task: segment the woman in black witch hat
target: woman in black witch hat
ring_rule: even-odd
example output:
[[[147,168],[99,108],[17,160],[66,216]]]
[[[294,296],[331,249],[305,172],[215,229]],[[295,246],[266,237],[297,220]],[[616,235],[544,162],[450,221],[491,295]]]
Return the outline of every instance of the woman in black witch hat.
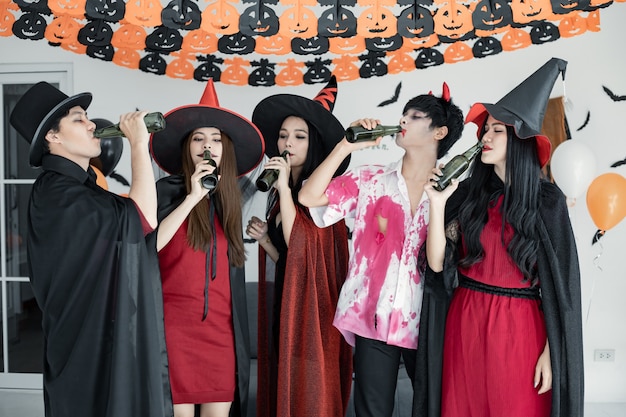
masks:
[[[247,234],[259,242],[261,262],[265,260],[265,252],[276,263],[275,278],[265,276],[265,267],[260,268],[259,287],[259,368],[257,404],[257,416],[266,417],[279,415],[333,417],[345,414],[351,386],[352,362],[351,349],[332,325],[332,321],[340,289],[347,273],[348,249],[346,224],[342,222],[324,229],[318,229],[310,218],[308,211],[296,201],[303,182],[344,136],[344,128],[332,114],[337,88],[336,80],[333,76],[331,81],[314,99],[288,94],[275,95],[262,100],[254,109],[252,120],[262,132],[267,141],[266,154],[271,158],[264,167],[279,170],[280,174],[268,197],[267,222],[254,217],[248,223]],[[338,169],[339,174],[350,164],[347,157]],[[289,151],[285,159],[280,156],[285,150]]]
[[[441,376],[441,414],[436,411],[439,404],[436,367],[428,366],[431,396],[429,414],[417,409],[414,416],[464,417],[468,416],[547,417],[577,417],[583,414],[583,368],[580,276],[575,242],[564,196],[555,185],[541,178],[541,169],[550,159],[550,140],[541,133],[542,122],[552,87],[559,74],[565,72],[566,62],[554,57],[496,104],[475,103],[465,120],[478,126],[478,137],[484,144],[481,158],[477,160],[468,179],[437,193],[428,183],[425,188],[432,203],[427,243],[427,260],[434,273],[428,278],[422,321],[430,323],[428,330],[420,333],[420,348],[434,353],[443,347],[443,370]],[[446,315],[447,295],[454,292]],[[439,178],[435,169],[432,179]]]
[[[250,370],[250,352],[245,289],[244,263],[245,259],[242,229],[241,198],[237,178],[253,169],[261,160],[264,147],[263,138],[256,127],[240,115],[219,107],[212,80],[209,80],[200,104],[180,107],[165,114],[166,128],[151,137],[151,150],[156,163],[171,175],[157,181],[159,227],[157,237],[157,247],[162,278],[166,340],[175,417],[194,417],[194,404],[200,404],[201,417],[228,417],[232,405],[232,416],[246,416]],[[215,162],[212,166],[205,155]],[[213,174],[213,181],[205,181]]]

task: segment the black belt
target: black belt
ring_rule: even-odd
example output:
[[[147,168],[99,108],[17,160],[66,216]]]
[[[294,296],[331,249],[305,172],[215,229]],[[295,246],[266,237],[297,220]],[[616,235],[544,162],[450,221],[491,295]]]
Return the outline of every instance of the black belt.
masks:
[[[529,288],[506,288],[493,286],[476,281],[459,273],[459,286],[468,289],[496,295],[516,298],[520,298],[540,300],[541,299],[540,292],[540,288],[536,286]]]

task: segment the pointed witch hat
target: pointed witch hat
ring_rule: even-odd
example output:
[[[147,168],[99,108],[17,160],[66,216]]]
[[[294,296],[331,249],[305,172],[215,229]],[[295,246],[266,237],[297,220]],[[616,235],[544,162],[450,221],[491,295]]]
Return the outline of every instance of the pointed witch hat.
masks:
[[[542,125],[548,103],[553,86],[560,73],[564,79],[567,62],[558,58],[552,58],[541,67],[495,104],[475,103],[470,109],[466,118],[466,123],[473,122],[478,126],[478,137],[489,114],[499,121],[513,127],[517,135],[521,140],[536,137],[539,162],[542,167],[549,161],[551,154],[551,143],[548,137],[541,134]]]
[[[282,124],[285,118],[292,116],[297,116],[307,121],[316,128],[320,135],[325,157],[329,154],[337,143],[342,140],[345,135],[345,128],[332,113],[337,95],[337,78],[333,75],[326,86],[312,99],[290,94],[280,94],[267,97],[257,104],[253,112],[252,121],[263,134],[266,142],[266,155],[271,158],[279,155],[277,142]],[[342,163],[337,171],[336,175],[343,173],[349,165],[350,157],[347,157]]]
[[[264,141],[261,133],[254,124],[242,116],[227,109],[220,107],[214,85],[213,80],[209,78],[199,104],[178,107],[165,114],[166,126],[164,130],[151,134],[150,147],[153,158],[159,167],[170,174],[182,174],[182,147],[188,135],[196,129],[202,127],[214,127],[227,134],[232,140],[235,150],[238,176],[244,175],[256,167],[262,159],[264,151]]]

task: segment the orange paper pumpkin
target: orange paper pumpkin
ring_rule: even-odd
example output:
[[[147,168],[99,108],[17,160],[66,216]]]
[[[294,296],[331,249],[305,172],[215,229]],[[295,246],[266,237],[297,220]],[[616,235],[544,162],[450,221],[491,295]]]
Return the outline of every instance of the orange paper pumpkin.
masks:
[[[86,0],[48,0],[48,6],[55,16],[59,16],[64,15],[73,17],[81,19],[85,17],[85,10]]]
[[[80,23],[72,17],[63,15],[57,17],[51,22],[48,24],[44,33],[45,38],[53,45],[59,45],[65,43],[69,43],[78,39],[78,31],[83,27]]]
[[[388,52],[387,56],[392,57],[391,58],[388,64],[388,74],[396,74],[402,72],[406,72],[411,71],[416,69],[414,59],[411,55],[404,50],[403,49],[392,52]]]
[[[224,63],[229,66],[222,72],[221,81],[226,84],[238,85],[242,86],[248,84],[248,74],[244,66],[248,66],[250,65],[249,61],[243,59],[238,57],[233,58],[225,60]]]
[[[188,32],[183,39],[181,50],[187,53],[204,54],[212,53],[217,51],[218,37],[202,29],[197,29]]]
[[[287,54],[291,52],[291,41],[289,37],[281,35],[279,32],[278,34],[271,36],[266,37],[260,36],[256,38],[255,51],[260,54],[279,55],[283,55]]]
[[[9,0],[5,0],[0,3],[0,36],[5,37],[13,36],[12,29],[15,22],[15,17],[9,10],[19,11],[19,7],[14,3]]]
[[[126,2],[126,9],[124,17],[124,21],[128,23],[145,27],[155,27],[161,25],[161,14],[163,7],[159,0],[134,0]]]
[[[351,54],[357,54],[362,53],[365,49],[365,40],[362,36],[356,35],[352,37],[341,38],[343,37],[333,37],[329,38],[329,51],[333,53],[338,55]]]
[[[587,22],[578,12],[574,12],[564,16],[561,20],[559,24],[559,32],[562,37],[567,38],[579,35],[587,31]]]
[[[444,52],[444,62],[449,63],[453,63],[465,61],[472,59],[473,57],[472,49],[467,45],[461,41],[457,41],[446,48]]]
[[[502,49],[505,51],[511,51],[527,47],[531,45],[531,38],[529,33],[520,28],[512,28],[504,34],[501,41]]]
[[[290,4],[296,4],[296,6],[288,9],[279,17],[279,33],[286,37],[291,37],[308,38],[318,35],[317,26],[318,20],[314,12],[310,9],[303,6],[306,5],[314,6],[318,3],[314,0],[290,0]],[[287,3],[287,1],[282,2]]]
[[[276,75],[275,80],[276,85],[283,86],[292,86],[301,85],[303,82],[303,73],[301,69],[305,67],[304,63],[298,62],[294,59],[288,59],[284,64],[278,64],[285,67]]]
[[[334,59],[332,61],[335,66],[335,68],[332,73],[337,77],[337,81],[349,81],[358,79],[360,76],[358,67],[353,63],[359,61],[359,58],[355,56],[343,55],[342,57]]]
[[[239,13],[236,7],[228,3],[231,2],[237,2],[237,0],[218,0],[206,6],[206,7],[202,13],[201,29],[202,29],[209,33],[225,35],[232,35],[239,32]]]
[[[117,65],[133,69],[139,68],[139,62],[141,58],[139,53],[135,50],[130,48],[118,48],[115,52],[112,61]]]
[[[474,29],[472,18],[472,10],[467,5],[450,0],[446,0],[437,10],[433,16],[435,27],[435,31],[439,36],[443,36],[455,40],[461,39],[472,33]]]
[[[586,199],[589,212],[597,228],[603,231],[609,230],[619,223],[626,215],[626,178],[616,173],[607,173],[599,176],[593,180],[588,189]]]
[[[594,10],[596,11],[589,12],[589,13],[586,19],[587,21],[587,28],[589,31],[596,32],[600,31],[600,14],[599,10]]]
[[[145,29],[140,26],[132,24],[123,24],[114,32],[111,41],[112,45],[117,48],[125,48],[138,50],[142,50],[146,47],[145,40],[147,35]]]
[[[552,9],[550,0],[511,0],[510,6],[511,6],[513,22],[525,25],[532,22],[549,19],[550,21],[553,17]]]
[[[189,60],[190,56],[186,54],[174,53],[171,55],[179,57],[170,62],[167,66],[165,74],[173,78],[184,79],[192,79],[194,72],[194,68],[193,64]]]
[[[357,19],[357,34],[358,34],[366,38],[372,38],[379,37],[383,38],[392,36],[397,33],[397,19],[391,10],[382,6],[394,6],[397,2],[386,0],[375,1],[375,6],[367,9],[362,12]],[[359,1],[359,5],[365,2]]]

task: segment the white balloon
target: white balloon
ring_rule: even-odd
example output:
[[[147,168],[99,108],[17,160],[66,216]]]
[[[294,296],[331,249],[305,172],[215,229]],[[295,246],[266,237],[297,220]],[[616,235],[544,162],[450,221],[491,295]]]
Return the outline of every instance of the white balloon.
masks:
[[[592,150],[587,146],[574,140],[568,140],[558,145],[553,153],[550,164],[551,173],[556,183],[567,197],[572,198],[576,198],[586,191],[596,174],[596,160]]]

